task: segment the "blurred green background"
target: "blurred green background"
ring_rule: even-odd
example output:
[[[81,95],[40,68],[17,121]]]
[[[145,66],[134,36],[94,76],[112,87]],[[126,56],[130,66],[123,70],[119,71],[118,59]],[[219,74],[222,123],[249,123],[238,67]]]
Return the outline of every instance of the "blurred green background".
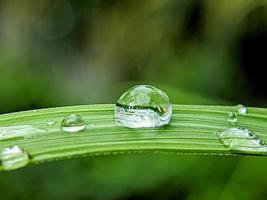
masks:
[[[166,91],[173,103],[233,105],[240,103],[251,106],[259,106],[263,107],[267,105],[266,69],[267,25],[267,0],[224,0],[220,1],[204,0],[91,0],[84,1],[78,0],[24,0],[0,0],[0,113],[58,106],[100,103],[114,103],[122,91],[135,84],[152,84]],[[99,199],[118,200],[165,199],[267,199],[267,178],[266,174],[267,158],[255,157],[225,157],[182,155],[178,156],[156,155],[124,155],[126,156],[93,157],[47,163],[10,172],[0,172],[0,199]]]

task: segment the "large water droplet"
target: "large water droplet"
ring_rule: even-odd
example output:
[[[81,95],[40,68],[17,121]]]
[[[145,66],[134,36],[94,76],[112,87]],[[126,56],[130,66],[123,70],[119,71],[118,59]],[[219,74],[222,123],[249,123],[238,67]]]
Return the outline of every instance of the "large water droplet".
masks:
[[[235,107],[235,108],[238,114],[242,115],[246,115],[248,111],[247,107],[243,106],[245,105],[239,104]]]
[[[12,170],[20,168],[28,164],[29,160],[29,157],[27,153],[20,147],[16,145],[15,146],[9,147],[4,148],[1,153],[1,163],[4,170]]]
[[[115,114],[115,120],[118,125],[132,128],[151,127],[159,127],[168,124],[171,118],[172,114],[172,106],[166,93],[159,89],[155,87],[147,85],[138,85],[129,89],[125,92],[122,95],[118,100],[116,105]]]
[[[83,119],[80,115],[75,114],[71,114],[63,118],[62,122],[61,123],[61,129],[66,132],[78,132],[84,130],[86,127],[85,123]]]
[[[13,139],[11,138],[25,137],[25,138],[29,137],[33,137],[38,136],[46,132],[46,130],[38,128],[34,126],[30,125],[19,125],[15,126],[8,126],[0,127],[0,140]]]
[[[229,112],[228,114],[227,121],[231,123],[236,123],[237,121],[237,117],[236,113],[232,112]]]
[[[266,154],[267,152],[267,148],[263,140],[253,132],[251,130],[244,128],[234,127],[232,128],[228,128],[224,130],[217,132],[217,135],[222,143],[223,144],[232,151],[236,153],[241,152],[241,153],[254,154]]]

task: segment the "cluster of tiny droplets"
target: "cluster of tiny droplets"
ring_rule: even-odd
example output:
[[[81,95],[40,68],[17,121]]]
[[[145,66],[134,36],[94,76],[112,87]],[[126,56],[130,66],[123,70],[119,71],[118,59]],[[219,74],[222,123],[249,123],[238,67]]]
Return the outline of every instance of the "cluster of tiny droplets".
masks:
[[[241,104],[237,104],[239,105],[235,106],[235,110],[231,112],[228,112],[227,115],[227,121],[231,123],[232,124],[236,123],[238,120],[238,115],[247,115],[248,111],[247,107]]]
[[[262,139],[252,131],[246,128],[236,127],[231,127],[217,132],[217,136],[218,136],[221,143],[227,148],[234,153],[238,153],[255,154],[266,154],[267,152],[267,147]],[[238,115],[247,115],[248,111],[247,107],[243,105],[239,104],[240,105],[235,106],[235,111],[227,113],[227,121],[231,123],[231,124],[235,124],[238,120]]]

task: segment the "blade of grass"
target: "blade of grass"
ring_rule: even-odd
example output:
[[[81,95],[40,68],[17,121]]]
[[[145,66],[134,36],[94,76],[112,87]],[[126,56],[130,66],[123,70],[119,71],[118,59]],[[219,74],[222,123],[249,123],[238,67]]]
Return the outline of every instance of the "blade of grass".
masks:
[[[234,111],[234,107],[224,106],[208,106],[186,105],[173,105],[173,116],[169,125],[161,128],[143,129],[131,129],[117,126],[114,122],[114,105],[108,104],[101,104],[99,105],[89,105],[61,107],[19,112],[0,115],[0,127],[19,126],[29,125],[39,129],[44,130],[44,133],[25,137],[19,137],[7,139],[0,139],[0,151],[5,147],[14,145],[18,145],[24,148],[30,155],[30,163],[34,164],[53,160],[85,156],[94,155],[102,155],[132,153],[189,153],[213,155],[235,155],[231,151],[221,144],[215,132],[231,126],[226,120],[227,112]],[[249,113],[245,116],[238,116],[237,126],[249,128],[264,140],[267,140],[267,109],[259,108],[249,108]],[[77,133],[66,133],[60,130],[60,125],[61,121],[64,116],[71,113],[75,113],[81,115],[84,119],[87,125],[84,131]],[[52,120],[56,123],[49,125],[47,121]]]

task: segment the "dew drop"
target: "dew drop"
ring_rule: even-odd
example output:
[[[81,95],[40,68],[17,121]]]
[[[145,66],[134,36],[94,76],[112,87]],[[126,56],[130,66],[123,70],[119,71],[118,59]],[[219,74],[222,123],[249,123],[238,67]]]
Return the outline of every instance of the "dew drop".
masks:
[[[236,153],[241,152],[241,153],[254,154],[266,154],[267,152],[267,147],[262,139],[253,132],[251,130],[244,128],[235,127],[231,128],[228,128],[224,130],[217,132],[217,136],[218,136],[222,144],[228,148],[232,151]]]
[[[47,122],[48,125],[51,126],[55,124],[55,121],[51,119],[48,119]]]
[[[237,117],[236,113],[232,112],[229,112],[228,114],[227,121],[231,123],[236,123],[237,121]]]
[[[4,148],[1,153],[1,163],[4,170],[12,170],[20,168],[28,164],[29,160],[29,157],[27,153],[20,147],[16,145],[13,146]]]
[[[85,129],[86,127],[85,123],[83,119],[80,115],[75,114],[71,114],[67,116],[63,118],[63,119],[61,123],[61,129],[66,132],[72,132],[72,133],[81,131]]]
[[[236,106],[235,107],[235,108],[238,114],[242,115],[246,115],[248,111],[247,107],[243,106],[245,105],[239,104]]]
[[[115,120],[118,125],[133,128],[138,128],[145,127],[143,128],[155,127],[159,127],[168,124],[171,118],[172,114],[172,106],[166,93],[159,89],[155,87],[148,85],[139,85],[132,87],[123,93],[121,97],[117,100],[115,112]]]

